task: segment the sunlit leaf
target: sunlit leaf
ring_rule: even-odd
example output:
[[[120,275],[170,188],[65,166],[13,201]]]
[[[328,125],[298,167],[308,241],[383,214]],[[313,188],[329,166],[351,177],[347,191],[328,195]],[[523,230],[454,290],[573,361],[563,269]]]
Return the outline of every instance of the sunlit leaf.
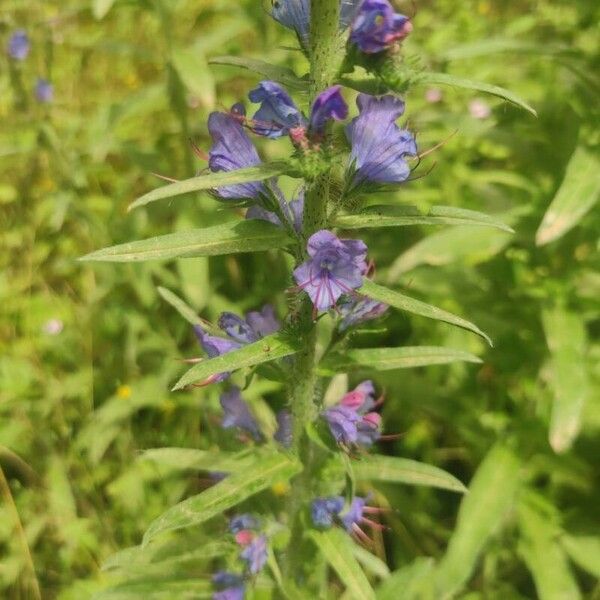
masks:
[[[564,452],[570,448],[580,430],[582,412],[588,396],[590,387],[586,365],[586,333],[585,324],[579,314],[557,308],[542,311],[542,319],[547,342],[551,355],[550,382],[554,393],[549,436],[550,443],[555,452]]]
[[[188,89],[191,92],[200,99],[204,106],[212,106],[215,101],[215,86],[213,78],[204,55],[196,49],[175,49],[172,53],[171,61],[182,82]]]
[[[159,534],[200,524],[223,512],[265,489],[280,481],[289,479],[301,470],[301,465],[284,454],[274,453],[259,456],[254,463],[245,470],[238,473],[234,473],[199,495],[193,496],[172,507],[151,523],[144,536],[143,547]]]
[[[440,468],[413,460],[389,456],[371,454],[361,457],[361,461],[355,461],[353,465],[354,473],[358,480],[378,481],[388,483],[398,483],[421,486],[427,486],[464,493],[468,490],[458,479]]]
[[[287,166],[285,162],[278,162],[268,163],[227,172],[208,173],[192,178],[165,185],[146,194],[131,203],[127,210],[132,210],[160,200],[174,197],[193,192],[211,190],[220,187],[236,184],[266,180],[286,172]]]
[[[499,444],[491,449],[480,465],[461,504],[455,529],[446,552],[435,572],[436,582],[439,598],[450,598],[464,586],[474,571],[479,555],[492,535],[501,527],[503,517],[512,506],[519,482],[519,462],[516,456],[507,448]]]
[[[445,347],[414,346],[412,347],[390,348],[356,349],[349,350],[342,355],[336,354],[331,355],[324,360],[321,365],[324,370],[343,371],[363,367],[381,371],[445,364],[461,361],[476,363],[482,363],[481,359],[474,355],[464,351]]]
[[[201,320],[192,308],[174,293],[163,287],[158,287],[157,289],[161,297],[174,308],[175,308],[180,315],[192,325],[200,324]]]
[[[600,198],[600,161],[597,155],[579,145],[569,162],[563,182],[547,210],[536,234],[536,242],[539,246],[547,244],[558,239],[579,223],[586,213],[590,211]]]
[[[172,389],[177,390],[196,382],[204,380],[209,376],[242,368],[253,366],[294,354],[299,350],[299,342],[282,333],[277,333],[217,357],[200,362],[187,371]]]
[[[139,459],[149,461],[178,470],[194,470],[229,473],[246,469],[257,459],[251,452],[245,451],[236,453],[188,448],[165,447],[146,450],[141,453]]]
[[[390,575],[389,569],[386,563],[372,552],[357,544],[353,544],[351,548],[354,555],[357,560],[366,570],[382,579],[387,579]]]
[[[209,64],[233,66],[248,70],[258,74],[267,79],[276,81],[289,88],[296,89],[306,89],[307,82],[297,76],[291,69],[271,64],[261,60],[242,57],[230,56],[222,56],[218,57],[210,57]]]
[[[428,318],[445,322],[473,332],[482,337],[491,346],[493,346],[491,339],[474,324],[460,317],[436,307],[376,284],[369,280],[365,280],[362,287],[356,291],[372,299],[389,305],[400,310]]]
[[[354,229],[388,227],[418,225],[466,225],[496,228],[510,233],[513,232],[512,228],[500,220],[482,213],[465,209],[443,206],[432,206],[425,211],[413,205],[374,205],[366,208],[361,213],[355,214],[338,216],[335,221],[336,226],[346,229]]]
[[[135,262],[153,260],[167,260],[175,258],[188,258],[249,252],[254,252],[277,248],[283,248],[290,244],[291,240],[282,229],[265,221],[255,220],[237,221],[202,229],[178,232],[152,238],[122,244],[106,248],[91,253],[79,259],[85,261],[110,262]]]
[[[343,530],[335,528],[325,531],[310,531],[309,535],[325,558],[343,583],[351,591],[353,599],[360,600],[375,600],[375,594],[368,580],[354,556],[352,546],[354,542]]]
[[[600,536],[584,536],[564,535],[560,537],[560,543],[572,560],[580,567],[600,580]]]
[[[435,597],[431,594],[423,593],[424,586],[431,585],[431,579],[430,575],[434,566],[434,561],[430,558],[419,557],[412,563],[392,573],[388,579],[377,588],[376,600],[398,600],[398,591],[402,589],[402,600],[423,600]]]
[[[92,0],[92,11],[95,18],[99,20],[103,19],[108,13],[111,9],[115,2],[115,0]]]

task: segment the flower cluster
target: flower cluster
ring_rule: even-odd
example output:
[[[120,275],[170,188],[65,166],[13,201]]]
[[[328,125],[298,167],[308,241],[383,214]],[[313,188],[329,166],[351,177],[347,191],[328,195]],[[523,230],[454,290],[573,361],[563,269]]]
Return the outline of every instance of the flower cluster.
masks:
[[[372,381],[368,380],[358,385],[355,389],[344,395],[336,405],[323,411],[322,416],[326,422],[332,435],[338,444],[346,448],[356,446],[365,448],[373,445],[381,435],[381,416],[373,410],[381,403],[375,399],[375,389]]]

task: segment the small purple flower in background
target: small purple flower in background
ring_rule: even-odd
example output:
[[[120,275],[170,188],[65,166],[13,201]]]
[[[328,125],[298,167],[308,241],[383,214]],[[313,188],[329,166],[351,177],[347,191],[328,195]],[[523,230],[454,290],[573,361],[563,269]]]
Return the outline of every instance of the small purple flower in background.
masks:
[[[293,422],[293,418],[291,412],[287,409],[282,409],[277,413],[276,418],[278,426],[273,438],[279,443],[286,448],[291,447],[293,440],[293,434],[292,430]]]
[[[209,169],[213,172],[227,172],[259,165],[261,161],[256,149],[246,133],[237,116],[239,114],[243,120],[245,111],[242,105],[235,105],[235,112],[229,113],[214,112],[209,115],[208,127],[213,143],[209,153]],[[236,199],[247,198],[256,200],[266,193],[266,187],[261,182],[249,182],[216,188],[215,193],[223,199]]]
[[[307,249],[310,259],[295,269],[293,274],[296,282],[309,296],[316,310],[326,310],[335,305],[340,296],[362,286],[363,278],[367,271],[366,255],[368,250],[366,246],[361,240],[343,240],[338,238],[332,233],[326,230],[321,230],[312,235],[308,241]]]
[[[295,231],[299,233],[302,229],[304,205],[304,189],[300,190],[297,197],[287,202],[278,188],[274,188],[281,211],[285,217],[289,225],[293,227]],[[278,226],[282,225],[280,218],[275,212],[271,212],[260,206],[254,205],[247,210],[246,219],[258,219],[270,222]]]
[[[328,528],[332,526],[336,517],[337,517],[344,507],[344,498],[340,496],[334,497],[316,498],[311,505],[311,515],[313,523],[316,527],[323,528]]]
[[[52,84],[47,80],[42,78],[38,78],[36,82],[34,93],[36,98],[38,102],[43,103],[50,103],[53,101],[54,93],[54,88]]]
[[[16,30],[10,37],[8,41],[7,48],[8,55],[15,60],[22,61],[26,59],[30,50],[30,44],[29,39],[25,30]]]
[[[324,410],[322,415],[329,427],[331,433],[337,443],[347,447],[357,443],[358,439],[358,424],[361,418],[357,411],[351,408],[340,405]]]
[[[440,102],[443,98],[443,92],[438,88],[428,88],[425,94],[425,98],[428,103],[436,103]]]
[[[251,102],[262,104],[253,117],[252,130],[259,135],[271,138],[277,138],[287,134],[293,129],[306,127],[306,120],[289,95],[280,85],[272,81],[261,81],[255,89],[249,92],[248,96]]]
[[[363,0],[352,24],[350,39],[362,51],[370,54],[382,52],[398,41],[408,36],[412,30],[412,24],[407,16],[396,13],[388,0]]]
[[[266,536],[262,535],[254,538],[244,549],[239,556],[247,562],[249,571],[252,575],[256,575],[262,569],[266,562],[268,554],[267,549],[267,540]]]
[[[236,428],[244,430],[251,434],[256,439],[261,439],[261,434],[260,429],[248,406],[242,397],[239,388],[235,387],[220,396],[220,403],[224,412],[222,422],[223,429]]]
[[[469,112],[472,117],[479,120],[485,120],[491,116],[491,107],[484,100],[480,99],[475,99],[469,103]]]
[[[223,337],[212,335],[206,332],[201,325],[194,326],[195,333],[208,357],[213,358],[239,348],[246,344],[254,342],[280,329],[280,324],[275,316],[273,306],[265,305],[261,311],[254,311],[247,313],[245,321],[232,313],[223,313],[219,320],[219,326],[229,337]],[[226,372],[211,376],[200,385],[204,385],[223,381],[229,377],[230,373]]]
[[[346,127],[346,133],[351,145],[351,156],[352,182],[354,189],[364,183],[387,184],[401,183],[410,176],[410,168],[406,161],[406,156],[417,156],[416,142],[411,133],[396,124],[396,120],[404,113],[405,103],[400,99],[391,95],[376,97],[359,93],[357,100],[359,115]]]
[[[339,311],[342,318],[339,324],[339,330],[344,331],[349,328],[380,317],[388,310],[389,306],[383,303],[367,298],[361,298],[357,299],[347,296],[338,303]]]
[[[212,581],[215,587],[224,589],[213,594],[213,600],[244,600],[245,590],[244,581],[241,576],[230,572],[220,571],[213,576]]]
[[[258,521],[251,515],[247,514],[243,514],[234,517],[230,520],[229,524],[229,528],[230,532],[237,535],[240,531],[256,529],[258,526]]]
[[[341,521],[348,533],[353,533],[355,526],[359,525],[363,519],[363,514],[366,504],[366,498],[356,497],[352,501],[350,506],[344,514],[340,516]]]

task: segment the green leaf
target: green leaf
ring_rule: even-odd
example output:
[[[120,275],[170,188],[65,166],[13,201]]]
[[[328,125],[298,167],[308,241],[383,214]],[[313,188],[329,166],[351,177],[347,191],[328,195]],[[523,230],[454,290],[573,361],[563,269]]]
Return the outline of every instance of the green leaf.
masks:
[[[562,546],[566,551],[571,559],[580,567],[600,580],[600,537],[596,536],[579,536],[565,535],[560,537],[560,542]]]
[[[381,559],[363,547],[357,544],[352,544],[351,549],[354,556],[363,567],[374,575],[382,579],[387,579],[390,575],[389,569],[386,563]]]
[[[358,461],[354,461],[353,467],[356,478],[360,480],[377,481],[388,483],[401,483],[411,485],[433,487],[463,493],[467,492],[467,488],[458,479],[440,468],[413,460],[389,456],[375,455],[365,455]]]
[[[338,216],[335,221],[335,226],[347,229],[353,229],[421,225],[464,225],[490,227],[511,233],[515,233],[512,228],[498,219],[479,212],[447,206],[433,206],[426,210],[422,210],[415,205],[374,205],[367,208],[358,214]]]
[[[179,470],[189,470],[212,471],[230,473],[247,469],[251,463],[256,460],[256,455],[251,452],[243,451],[236,453],[188,448],[166,447],[146,450],[140,454],[139,459],[149,461]]]
[[[597,202],[600,197],[600,161],[597,156],[580,145],[575,151],[569,162],[562,184],[546,212],[536,234],[536,242],[538,246],[547,244],[558,239],[574,227]]]
[[[206,228],[174,233],[105,248],[91,253],[81,258],[82,261],[114,262],[135,262],[153,260],[167,260],[175,258],[187,258],[262,251],[277,248],[284,248],[291,242],[283,229],[265,221],[255,220],[237,221]]]
[[[516,456],[508,449],[499,444],[491,449],[479,467],[469,488],[469,492],[462,501],[455,530],[450,540],[448,548],[436,571],[436,585],[440,598],[451,598],[463,587],[473,573],[479,556],[487,542],[501,525],[504,516],[512,506],[519,482],[519,462]]]
[[[356,291],[372,299],[389,305],[400,310],[428,318],[445,322],[473,332],[482,337],[491,346],[493,346],[491,339],[474,324],[453,314],[436,307],[376,284],[374,282],[365,279],[362,287]]]
[[[422,600],[433,596],[423,594],[423,587],[431,582],[430,575],[434,566],[434,561],[430,558],[419,557],[412,563],[392,573],[388,579],[377,589],[377,600],[398,600],[398,591],[402,589],[402,600]]]
[[[228,172],[209,173],[160,187],[142,196],[129,205],[128,210],[132,210],[160,200],[198,191],[212,190],[219,187],[243,183],[261,181],[272,178],[285,172],[287,167],[286,162],[278,161]]]
[[[215,85],[205,57],[201,52],[195,49],[175,49],[172,54],[171,61],[179,77],[188,90],[198,97],[205,106],[213,106],[215,99]]]
[[[233,66],[248,70],[256,73],[270,80],[276,81],[289,88],[302,90],[306,89],[307,81],[300,78],[289,68],[273,65],[262,60],[232,56],[222,56],[218,57],[213,57],[209,59],[209,64]]]
[[[290,479],[301,470],[301,465],[283,453],[265,453],[246,469],[238,473],[234,473],[199,495],[194,496],[172,507],[151,523],[144,536],[142,544],[144,547],[159,534],[201,524],[252,496],[270,487],[277,482]]]
[[[556,528],[546,514],[542,514],[532,506],[525,502],[521,502],[518,511],[520,528],[522,535],[518,549],[533,577],[537,592],[537,597],[541,600],[578,600],[581,595],[575,579],[569,567],[568,561],[563,550],[556,540]]]
[[[537,116],[536,110],[516,94],[499,86],[489,84],[451,75],[444,73],[425,72],[418,74],[414,72],[414,83],[429,85],[444,85],[486,93],[499,97],[531,113],[532,115]]]
[[[368,580],[354,556],[353,549],[354,542],[345,532],[338,528],[333,528],[323,532],[310,531],[309,535],[327,561],[337,574],[340,579],[352,593],[352,597],[356,600],[375,600],[375,594]]]
[[[175,294],[166,288],[159,286],[157,289],[160,296],[174,308],[186,320],[192,325],[196,325],[202,322],[202,320],[191,307]]]
[[[179,600],[193,600],[208,599],[212,597],[212,584],[207,580],[200,580],[196,577],[187,579],[173,578],[159,578],[151,579],[145,578],[132,582],[123,583],[97,593],[93,595],[91,600],[138,600],[142,598],[150,600],[171,600],[175,598]]]
[[[300,349],[297,341],[282,333],[276,333],[258,341],[214,358],[203,361],[189,369],[173,387],[173,392],[195,382],[205,379],[209,376],[242,368],[253,366],[294,354]]]
[[[542,311],[543,326],[551,356],[550,382],[554,392],[554,400],[552,408],[549,436],[550,444],[555,452],[562,453],[569,449],[579,433],[583,409],[590,392],[590,385],[586,365],[586,350],[587,340],[585,324],[580,315],[566,311],[560,307]]]
[[[343,356],[339,354],[333,354],[326,358],[321,365],[325,369],[331,369],[335,371],[349,370],[360,366],[382,371],[445,364],[462,361],[474,363],[482,363],[481,359],[474,355],[464,351],[445,347],[414,346],[414,347],[391,348],[357,349],[348,350]]]
[[[111,9],[115,2],[115,0],[93,0],[92,7],[93,16],[98,20],[103,19],[108,13]]]
[[[511,38],[497,38],[474,41],[445,49],[435,56],[440,60],[447,61],[460,60],[480,57],[498,53],[513,53],[524,54],[530,56],[534,54],[569,55],[578,55],[578,50],[565,46],[560,46],[553,44],[534,44]]]

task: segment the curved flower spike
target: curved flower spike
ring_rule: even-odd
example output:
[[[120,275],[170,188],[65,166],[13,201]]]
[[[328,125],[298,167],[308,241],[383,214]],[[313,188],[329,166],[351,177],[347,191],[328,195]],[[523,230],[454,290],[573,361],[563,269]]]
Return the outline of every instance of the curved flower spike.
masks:
[[[212,172],[227,172],[249,167],[260,165],[261,161],[256,149],[246,133],[238,118],[234,114],[217,112],[209,114],[208,127],[213,143],[209,153],[209,167]],[[264,185],[259,182],[249,182],[216,188],[217,195],[224,199],[237,199],[244,198],[257,199],[266,192]],[[236,115],[244,116],[243,106],[236,105]]]
[[[412,30],[412,24],[407,16],[396,13],[388,0],[363,0],[353,22],[350,37],[350,41],[358,46],[361,51],[372,54],[382,52],[398,41],[408,36]]]
[[[341,295],[361,286],[367,270],[366,259],[367,247],[361,240],[341,240],[332,233],[326,230],[321,230],[309,237],[307,249],[310,258],[294,270],[294,277],[299,287],[308,293],[316,310],[325,310],[335,305]]]
[[[404,113],[405,103],[400,99],[391,95],[376,97],[360,93],[357,99],[359,114],[346,128],[346,133],[351,145],[351,154],[352,184],[354,188],[364,183],[389,184],[400,183],[406,180],[410,174],[410,168],[406,161],[406,156],[415,156],[417,152],[415,139],[407,130],[399,128],[395,121]]]

